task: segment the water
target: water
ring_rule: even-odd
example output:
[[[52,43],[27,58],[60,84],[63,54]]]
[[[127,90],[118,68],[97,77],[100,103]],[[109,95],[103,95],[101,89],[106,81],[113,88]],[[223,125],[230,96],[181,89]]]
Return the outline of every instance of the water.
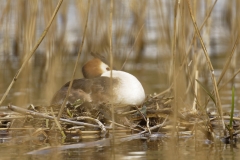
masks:
[[[77,159],[97,159],[95,158],[104,159],[155,159],[205,159],[233,159],[239,156],[238,142],[236,145],[224,144],[220,139],[216,139],[214,142],[207,139],[199,133],[197,138],[187,135],[177,141],[177,144],[172,142],[173,138],[167,134],[167,135],[153,139],[151,138],[138,139],[129,141],[125,141],[119,144],[115,144],[91,147],[89,148],[79,148],[77,147],[56,152],[43,152],[43,154],[31,155],[25,154],[30,152],[47,146],[51,146],[52,144],[50,139],[46,141],[37,141],[27,137],[22,136],[12,137],[6,136],[5,143],[2,143],[0,152],[2,159],[13,159],[17,157],[21,159],[70,159],[68,160]],[[149,69],[142,64],[140,68],[136,66],[135,71],[131,66],[131,63],[125,68],[136,75],[143,84],[147,94],[159,93],[161,91],[167,88],[166,80],[156,78],[156,74],[153,76],[155,69],[151,70],[151,68],[157,67],[157,63],[155,66],[153,63],[145,64]],[[34,104],[48,103],[46,99],[38,99],[39,93],[37,89],[37,91],[33,88],[29,88],[24,91],[24,96],[23,93],[17,93],[15,88],[11,93],[15,93],[7,98],[10,100],[17,97],[27,96],[31,93],[32,98],[36,100],[31,102]],[[224,112],[229,112],[231,104],[231,85],[221,93],[221,99]],[[235,116],[239,116],[238,94],[239,96],[239,78],[235,79],[236,93],[236,107]],[[96,141],[99,139],[85,139],[87,140],[74,141],[74,143],[86,143],[90,141]],[[211,107],[214,103],[209,103],[209,110],[217,112],[216,107]],[[68,77],[63,77],[59,78],[63,81],[67,81]],[[163,72],[159,72],[159,77],[167,74]],[[220,57],[215,64],[216,67],[218,62],[222,63]],[[33,132],[33,130],[26,133],[28,135]],[[36,76],[40,73],[35,72]],[[161,132],[164,134],[169,132]],[[221,72],[216,71],[216,74]],[[159,83],[160,80],[164,82]],[[57,141],[61,141],[59,138]]]
[[[33,143],[29,143],[24,145],[15,145],[11,146],[4,144],[1,145],[1,159],[14,159],[17,157],[21,159],[65,159],[69,160],[80,159],[119,159],[123,160],[130,159],[142,159],[140,160],[149,159],[178,159],[182,160],[189,159],[222,159],[227,160],[234,159],[240,155],[238,145],[232,146],[220,143],[214,144],[207,144],[203,141],[194,140],[194,138],[185,138],[179,141],[178,145],[172,146],[169,138],[163,138],[156,140],[151,140],[147,139],[143,140],[135,140],[128,142],[124,142],[119,145],[108,147],[101,147],[101,146],[90,148],[80,148],[70,149],[59,152],[52,152],[49,154],[33,155],[29,155],[25,154],[25,153],[41,146]]]
[[[69,149],[36,155],[35,154],[29,155],[30,152],[57,144],[62,140],[56,136],[46,139],[42,136],[38,139],[31,135],[36,131],[32,129],[16,135],[9,135],[1,131],[1,138],[0,151],[1,159],[95,159],[181,159],[185,160],[190,159],[237,159],[240,155],[237,143],[233,145],[223,143],[219,136],[214,142],[209,140],[200,132],[196,138],[190,135],[186,135],[177,140],[173,138],[170,131],[162,131],[163,136],[153,138],[149,138],[136,139],[119,143],[110,142],[106,145],[90,147],[77,147]],[[54,46],[50,43],[50,50],[46,45],[42,45],[36,54],[15,83],[8,96],[2,105],[14,104],[26,108],[29,104],[40,105],[48,105],[51,98],[57,89],[61,87],[64,83],[70,80],[76,58],[74,54],[76,51],[76,44],[81,36],[79,29],[79,22],[74,15],[78,13],[75,9],[75,2],[71,1],[69,6],[70,10],[68,15],[66,38],[66,46]],[[135,50],[131,54],[131,58],[125,66],[125,71],[129,72],[135,75],[143,85],[147,95],[162,92],[170,86],[169,81],[170,81],[169,74],[171,66],[169,58],[171,54],[171,41],[166,40],[169,35],[172,41],[173,33],[173,14],[165,14],[169,12],[173,13],[174,8],[172,2],[166,1],[162,1],[164,8],[163,12],[165,20],[158,17],[158,10],[153,9],[157,3],[148,3],[146,11],[144,45],[141,57],[137,60]],[[207,49],[208,49],[215,71],[217,79],[222,71],[222,67],[226,60],[226,56],[233,44],[230,44],[230,30],[226,24],[222,25],[221,19],[224,18],[225,1],[219,0],[213,12],[213,21],[210,37],[204,37],[205,41],[209,38],[211,42]],[[133,29],[135,21],[130,10],[131,6],[127,1],[118,4],[119,6],[118,11],[123,13],[116,16],[117,19],[113,26],[114,33],[118,31],[118,27],[123,25],[128,32],[119,37],[113,36],[114,53],[116,57],[114,65],[119,69],[123,62],[124,55],[130,52],[132,45],[132,37],[137,36],[129,33],[140,29]],[[1,47],[0,58],[0,98],[3,94],[22,63],[21,57],[15,56],[11,48],[14,35],[11,31],[9,44]],[[103,22],[99,28],[95,26],[98,21],[95,16],[99,13],[95,12],[91,14],[92,27],[89,27],[94,34],[89,34],[88,41],[92,41],[91,45],[95,45],[95,49],[104,44],[97,44],[103,41],[101,36],[107,27],[107,23]],[[231,105],[231,82],[220,93],[223,110],[228,115]],[[235,116],[239,117],[240,78],[238,74],[233,82],[236,88],[235,109]],[[205,73],[200,73],[200,79],[210,91],[212,88],[211,79],[207,69]],[[76,77],[81,78],[81,67],[86,60],[91,56],[86,56],[91,50],[85,46],[83,55],[79,64]],[[191,101],[187,99],[181,99],[184,103],[181,109],[192,107],[192,92],[189,92]],[[97,141],[100,139],[84,139],[71,142],[77,144],[86,144],[89,142]],[[217,112],[212,100],[206,109],[210,112]],[[200,12],[198,21],[201,22],[205,12],[203,3],[200,8]],[[62,32],[62,19],[58,16],[58,32]],[[232,76],[231,69],[224,78],[225,81]],[[239,68],[239,64],[232,63],[232,70]],[[10,25],[13,31],[15,21],[12,17]],[[8,25],[3,25],[1,35],[4,33]],[[208,96],[199,88],[205,97],[199,97],[205,100]],[[42,27],[37,28],[38,34],[43,30]],[[59,53],[56,48],[60,48],[64,55]],[[1,38],[0,41],[2,45],[5,39]],[[167,26],[170,30],[161,30]],[[189,59],[194,61],[194,55]],[[66,145],[71,144],[68,141]]]

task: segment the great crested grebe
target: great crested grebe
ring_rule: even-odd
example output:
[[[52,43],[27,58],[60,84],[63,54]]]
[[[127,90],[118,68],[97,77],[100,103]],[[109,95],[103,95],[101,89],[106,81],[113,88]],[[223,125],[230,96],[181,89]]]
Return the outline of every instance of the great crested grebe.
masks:
[[[68,98],[68,102],[71,103],[77,102],[75,101],[79,99],[81,100],[98,104],[105,103],[110,103],[121,106],[128,105],[138,105],[142,104],[145,98],[145,93],[143,88],[141,84],[136,77],[124,71],[120,71],[112,70],[112,81],[109,74],[111,74],[110,67],[99,59],[95,58],[86,63],[82,68],[82,72],[84,77],[83,79],[74,79],[72,87]],[[56,92],[51,102],[52,105],[58,105],[62,104],[67,92],[70,82],[68,82],[63,86],[61,87],[59,91]],[[110,86],[112,82],[112,87]]]

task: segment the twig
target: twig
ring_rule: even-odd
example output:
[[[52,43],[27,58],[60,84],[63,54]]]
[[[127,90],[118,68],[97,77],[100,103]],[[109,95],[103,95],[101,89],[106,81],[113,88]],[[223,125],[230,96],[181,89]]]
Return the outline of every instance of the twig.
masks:
[[[18,78],[18,77],[23,69],[26,65],[32,56],[35,52],[38,47],[41,43],[45,37],[55,17],[63,1],[64,0],[59,0],[59,1],[51,18],[47,26],[43,32],[41,36],[38,41],[33,48],[34,49],[30,52],[31,53],[26,55],[29,55],[23,63],[19,70],[17,72],[7,89],[2,98],[0,102],[0,106],[5,99],[13,85]]]
[[[168,115],[163,122],[164,123],[159,124],[149,128],[150,132],[151,131],[155,129],[160,128],[164,126],[167,119],[168,119]],[[143,131],[137,134],[143,134],[147,132],[148,132],[148,130],[144,130],[146,131]]]
[[[145,116],[143,114],[138,108],[139,107],[135,106],[136,110],[138,111],[145,121],[146,123],[147,121],[147,120]]]
[[[66,136],[65,133],[63,131],[62,127],[57,119],[54,114],[53,111],[52,106],[51,109],[51,113],[53,117],[53,119],[61,133],[65,140]]]
[[[120,142],[129,141],[133,139],[138,139],[142,138],[142,134],[146,133],[147,132],[149,131],[147,130],[145,130],[139,133],[134,134],[130,136],[124,137],[126,138],[122,138],[118,141]],[[150,130],[150,131],[155,129],[160,128],[164,126],[166,121],[168,118],[169,117],[167,117],[162,124],[159,124],[154,126],[148,129]],[[152,134],[148,135],[151,136],[151,135]]]
[[[112,123],[113,123],[117,126],[130,129],[135,131],[139,131],[140,130],[130,127],[117,123],[110,120],[108,121]]]
[[[147,117],[147,128],[150,135],[151,135],[151,131],[149,125],[149,117]]]
[[[86,120],[84,119],[89,120],[96,122],[99,126],[101,129],[101,137],[105,137],[105,136],[107,132],[105,126],[97,119],[93,119],[95,118],[84,116],[79,117],[75,118],[78,120]]]
[[[28,115],[32,115],[34,117],[38,117],[42,118],[51,119],[53,120],[54,118],[55,117],[44,114],[32,111],[15,106],[11,105],[10,105],[7,107],[13,111],[24,114]],[[100,128],[98,125],[95,125],[87,123],[81,122],[73,121],[66,119],[60,118],[59,120],[63,122],[74,124],[79,125],[91,127]],[[110,127],[105,127],[108,128]]]
[[[240,130],[238,130],[234,132],[233,135],[234,136],[238,135],[239,133],[240,135]],[[223,138],[228,139],[230,138],[230,135],[226,137]]]

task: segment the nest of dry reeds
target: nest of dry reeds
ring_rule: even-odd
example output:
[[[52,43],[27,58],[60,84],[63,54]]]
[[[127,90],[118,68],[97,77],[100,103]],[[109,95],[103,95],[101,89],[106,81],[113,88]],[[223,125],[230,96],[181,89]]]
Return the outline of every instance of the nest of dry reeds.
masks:
[[[171,106],[172,97],[163,96],[161,97],[149,95],[146,99],[142,106],[128,106],[123,109],[114,109],[113,114],[111,109],[112,105],[110,104],[99,104],[99,105],[77,101],[75,104],[67,104],[60,119],[57,119],[58,110],[59,108],[55,106],[49,106],[47,107],[30,105],[28,109],[23,109],[16,106],[10,105],[6,108],[15,111],[7,113],[2,111],[1,118],[1,128],[6,131],[5,134],[9,134],[13,133],[16,135],[26,134],[27,133],[36,138],[40,136],[42,140],[46,140],[57,135],[67,137],[68,140],[108,137],[113,134],[119,138],[126,137],[131,137],[138,134],[140,138],[153,136],[158,137],[179,136],[177,137],[185,136],[189,137],[197,135],[203,137],[203,139],[213,139],[215,135],[223,132],[222,127],[221,119],[216,115],[208,113],[204,114],[197,110],[183,110],[175,114],[174,110]],[[240,118],[234,117],[234,132],[233,136],[238,136],[239,122]],[[229,134],[225,134],[224,140],[228,140],[231,136]],[[225,121],[228,121],[229,116],[224,116]]]

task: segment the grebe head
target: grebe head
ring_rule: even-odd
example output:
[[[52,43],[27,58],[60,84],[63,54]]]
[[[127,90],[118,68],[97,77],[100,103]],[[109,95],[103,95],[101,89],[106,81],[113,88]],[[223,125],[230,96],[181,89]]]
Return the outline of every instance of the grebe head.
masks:
[[[97,58],[95,58],[89,61],[85,64],[84,65],[82,68],[82,72],[84,77],[88,79],[99,77],[104,73],[110,70],[110,67],[99,59]]]

